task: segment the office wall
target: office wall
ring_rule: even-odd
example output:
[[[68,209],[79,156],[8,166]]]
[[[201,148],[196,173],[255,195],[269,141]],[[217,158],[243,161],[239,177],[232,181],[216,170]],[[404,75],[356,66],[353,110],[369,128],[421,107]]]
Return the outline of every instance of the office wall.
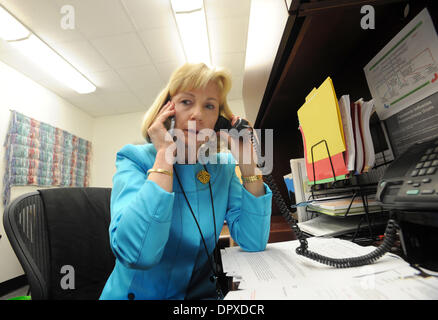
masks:
[[[140,144],[145,143],[140,131],[144,112],[132,113],[114,116],[101,117],[94,119],[93,140],[93,149],[91,173],[91,185],[97,187],[112,187],[112,177],[115,172],[115,160],[117,151],[127,144]],[[243,102],[243,100],[230,100],[229,105],[234,114],[246,118]]]
[[[91,173],[91,185],[97,187],[112,187],[112,177],[115,172],[115,160],[117,151],[127,144],[140,144],[144,143],[140,130],[144,112],[132,113],[114,116],[100,117],[94,120],[93,138],[92,142],[93,146]]]
[[[4,158],[5,154],[3,145],[6,135],[10,118],[10,108],[41,121],[70,132],[78,136],[91,141],[93,137],[92,133],[93,123],[94,119],[79,109],[53,93],[1,62],[0,63],[0,158],[0,190],[3,191],[3,179],[5,168],[5,162]],[[0,233],[2,236],[0,240],[0,283],[23,274],[23,272],[16,257],[11,248],[3,227],[3,216],[4,208],[2,203],[0,203]],[[15,198],[20,195],[38,189],[35,187],[13,187],[11,191],[11,199]]]

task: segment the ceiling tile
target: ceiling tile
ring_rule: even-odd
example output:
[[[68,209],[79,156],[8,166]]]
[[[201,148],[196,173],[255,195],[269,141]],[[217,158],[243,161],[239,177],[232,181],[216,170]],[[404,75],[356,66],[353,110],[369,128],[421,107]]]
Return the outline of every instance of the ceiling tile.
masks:
[[[155,64],[158,72],[161,78],[164,82],[166,84],[167,84],[173,72],[184,63],[184,61],[180,62],[172,61],[174,62],[158,63]]]
[[[115,68],[119,68],[142,65],[151,64],[151,60],[150,57],[136,33],[129,33],[131,34],[126,34],[102,38],[91,40],[92,45],[97,49],[111,66]]]
[[[161,91],[151,90],[151,88],[145,88],[143,89],[138,89],[133,92],[138,98],[141,102],[144,107],[143,109],[146,110],[145,108],[147,108],[152,105],[152,104],[155,100],[160,92]]]
[[[136,28],[140,31],[148,29],[166,27],[170,27],[175,26],[175,22],[173,17],[172,12],[170,1],[166,0],[121,0],[122,4],[125,6],[126,10],[130,16]]]
[[[176,27],[167,27],[165,28],[159,28],[147,30],[140,32],[140,35],[143,41],[146,46],[151,57],[154,63],[158,63],[170,61],[175,61],[181,63],[183,63],[185,60],[184,52],[182,48],[180,38]]]
[[[143,66],[126,68],[117,69],[116,71],[124,82],[128,87],[134,90],[140,89],[149,88],[154,91],[158,92],[164,85],[154,65],[147,65]]]
[[[228,53],[245,52],[247,40],[248,18],[234,17],[229,18],[208,20],[208,30],[211,49],[214,54]]]
[[[127,86],[122,80],[118,74],[112,70],[104,70],[106,71],[90,72],[88,73],[88,77],[91,82],[96,85],[99,90],[103,92],[127,92],[130,90]]]
[[[105,114],[105,102],[98,96],[94,93],[83,95],[79,94],[67,96],[66,100],[80,109],[94,117],[101,116]]]

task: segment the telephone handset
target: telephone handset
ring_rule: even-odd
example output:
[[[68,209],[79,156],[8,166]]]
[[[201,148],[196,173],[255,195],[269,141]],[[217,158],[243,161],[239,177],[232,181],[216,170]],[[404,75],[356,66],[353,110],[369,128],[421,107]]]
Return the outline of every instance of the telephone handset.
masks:
[[[250,128],[248,121],[239,117],[238,116],[233,125],[230,120],[227,119],[221,115],[219,115],[219,117],[215,125],[214,129],[217,133],[220,129],[226,129],[228,130],[233,129],[237,129],[237,131],[239,131],[246,128]]]
[[[165,120],[164,125],[167,131],[171,134],[173,133],[173,130],[175,126],[175,116],[172,116]]]
[[[164,125],[166,129],[171,135],[173,134],[173,130],[175,125],[175,116],[172,116],[165,120]],[[163,106],[167,104],[171,99],[171,98],[169,94],[166,100],[166,101]]]

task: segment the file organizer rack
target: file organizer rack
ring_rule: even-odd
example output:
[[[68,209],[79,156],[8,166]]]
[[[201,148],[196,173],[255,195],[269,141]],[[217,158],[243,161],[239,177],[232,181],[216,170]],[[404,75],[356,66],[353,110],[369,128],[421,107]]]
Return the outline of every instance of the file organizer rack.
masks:
[[[336,177],[331,157],[327,143],[328,142],[324,139],[323,139],[312,146],[311,149],[312,165],[313,171],[313,181],[315,186],[316,184],[316,176],[315,172],[314,155],[314,147],[324,142],[326,148],[332,171],[334,182],[335,184],[336,182]]]
[[[353,176],[346,180],[337,180],[328,146],[326,140],[322,140],[311,146],[311,152],[313,175],[313,183],[311,186],[311,194],[309,200],[319,200],[332,196],[339,196],[338,199],[347,198],[352,197],[348,207],[343,217],[336,217],[341,219],[348,217],[350,210],[355,198],[360,197],[364,208],[365,212],[358,223],[358,226],[353,236],[351,241],[354,241],[359,233],[360,228],[363,221],[365,219],[368,225],[369,237],[370,240],[374,240],[375,234],[374,236],[371,220],[371,216],[368,205],[368,196],[375,193],[377,189],[377,182],[365,183],[358,181],[352,184],[352,180],[358,180],[362,175]],[[333,178],[333,182],[321,184],[317,184],[314,161],[313,149],[318,145],[324,143],[331,166]],[[384,151],[381,152],[384,159],[384,163],[372,167],[374,169],[385,166],[393,161],[386,161]],[[306,212],[318,213],[315,211],[309,210],[306,205]],[[326,186],[331,184],[328,189],[323,189],[322,186]],[[385,211],[382,209],[379,214],[383,215]],[[339,186],[342,182],[343,186]]]

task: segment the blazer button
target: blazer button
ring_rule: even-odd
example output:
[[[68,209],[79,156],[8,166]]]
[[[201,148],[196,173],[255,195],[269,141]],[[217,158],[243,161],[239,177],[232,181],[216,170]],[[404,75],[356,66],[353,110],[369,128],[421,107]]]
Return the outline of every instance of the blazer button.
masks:
[[[135,298],[135,294],[133,293],[128,293],[128,299],[130,300],[134,300]]]

